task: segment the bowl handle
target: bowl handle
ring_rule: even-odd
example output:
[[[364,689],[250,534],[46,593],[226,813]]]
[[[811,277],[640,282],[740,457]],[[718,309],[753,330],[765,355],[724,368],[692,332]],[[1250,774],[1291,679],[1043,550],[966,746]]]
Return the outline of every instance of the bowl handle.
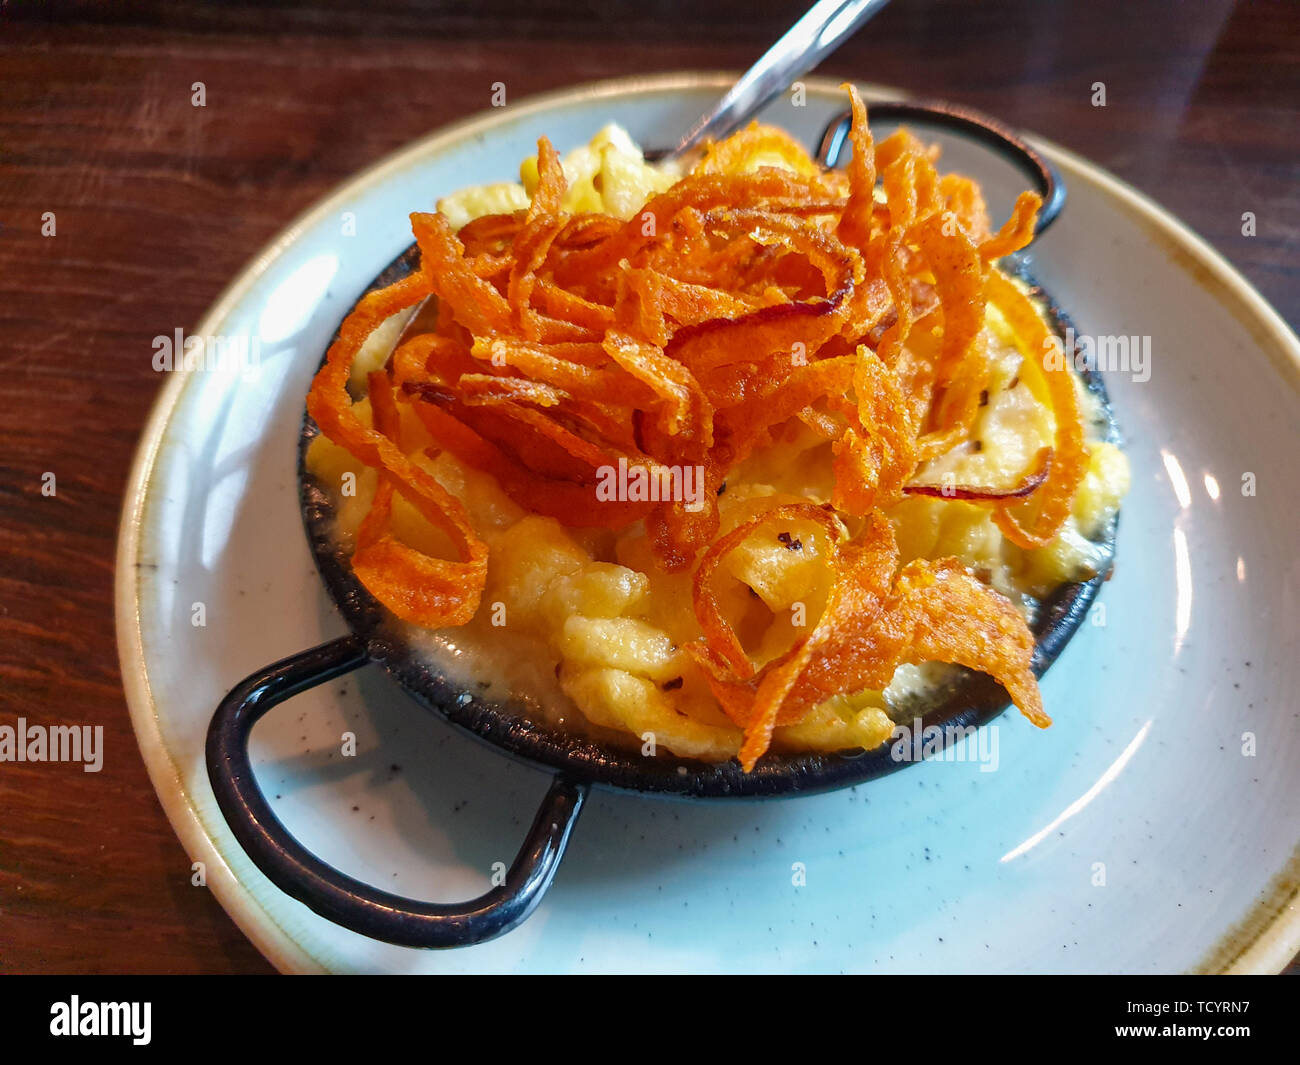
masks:
[[[370,661],[364,640],[352,634],[293,655],[253,673],[233,689],[219,704],[207,732],[206,763],[217,804],[242,847],[262,872],[281,889],[327,919],[366,936],[404,946],[430,948],[464,946],[489,940],[512,929],[532,913],[549,887],[590,786],[559,775],[552,784],[516,858],[499,885],[471,901],[453,904],[430,903],[390,894],[349,877],[308,852],[277,819],[255,781],[247,746],[254,723],[283,700],[360,667]]]

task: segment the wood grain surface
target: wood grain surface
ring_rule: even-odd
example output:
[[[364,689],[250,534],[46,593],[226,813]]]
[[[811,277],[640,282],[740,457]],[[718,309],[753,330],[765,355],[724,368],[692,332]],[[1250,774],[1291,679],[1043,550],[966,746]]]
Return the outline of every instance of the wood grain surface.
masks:
[[[799,2],[640,2],[428,3],[394,0],[254,3],[14,3],[0,3],[0,719],[103,725],[106,756],[98,775],[71,764],[0,764],[0,972],[264,972],[270,969],[205,890],[191,887],[189,861],[159,807],[138,753],[122,695],[114,636],[111,577],[120,504],[135,444],[162,380],[151,368],[153,336],[192,326],[236,272],[292,217],[350,174],[417,136],[487,106],[493,81],[506,82],[511,99],[581,81],[638,72],[745,67],[799,14]],[[1300,5],[1290,0],[1175,2],[1140,0],[897,0],[820,71],[885,83],[979,107],[1088,156],[1171,208],[1236,264],[1293,325],[1299,320]],[[206,84],[207,107],[190,104],[194,81]],[[1257,236],[1241,235],[1244,211],[1256,213]],[[1098,80],[1107,85],[1104,109],[1089,101]],[[56,475],[56,495],[41,494],[44,473]],[[47,211],[56,217],[56,236],[41,235]]]

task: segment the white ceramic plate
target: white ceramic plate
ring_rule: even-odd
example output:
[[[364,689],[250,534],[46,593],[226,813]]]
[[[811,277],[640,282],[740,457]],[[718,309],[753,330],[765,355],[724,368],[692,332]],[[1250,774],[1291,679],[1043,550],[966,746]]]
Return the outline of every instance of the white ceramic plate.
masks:
[[[179,372],[167,384],[146,429],[125,502],[117,571],[118,644],[133,723],[155,787],[176,830],[223,906],[277,967],[302,971],[1092,971],[1279,970],[1299,948],[1300,820],[1300,660],[1291,647],[1300,613],[1294,531],[1300,344],[1273,310],[1209,247],[1152,203],[1072,154],[1041,144],[1065,174],[1070,200],[1059,223],[1034,249],[1035,272],[1088,333],[1152,337],[1151,379],[1106,374],[1134,468],[1121,521],[1116,575],[1103,591],[1104,625],[1085,624],[1042,685],[1055,726],[1042,734],[1012,714],[1000,719],[997,771],[969,762],[928,762],[852,790],[798,800],[695,805],[594,792],[549,896],[519,930],[482,946],[437,953],[387,946],[336,927],[274,888],[247,860],[217,811],[203,765],[203,734],[217,700],[251,670],[345,631],[316,574],[299,519],[294,451],[308,382],[339,319],[375,273],[410,242],[407,213],[466,183],[509,179],[543,132],[564,150],[616,120],[647,146],[668,144],[727,87],[729,75],[673,75],[584,86],[492,111],[426,138],[359,175],[290,226],[236,280],[193,334],[261,337],[259,373]],[[285,825],[310,849],[353,876],[407,896],[453,901],[485,891],[494,861],[510,861],[548,777],[516,764],[419,709],[376,667],[288,702],[258,726],[252,747],[260,781]],[[843,98],[831,82],[811,79],[805,108],[780,99],[764,116],[812,144]],[[1019,184],[980,149],[942,138],[948,167],[974,173],[1003,217]],[[345,729],[358,735],[357,757],[339,755]]]

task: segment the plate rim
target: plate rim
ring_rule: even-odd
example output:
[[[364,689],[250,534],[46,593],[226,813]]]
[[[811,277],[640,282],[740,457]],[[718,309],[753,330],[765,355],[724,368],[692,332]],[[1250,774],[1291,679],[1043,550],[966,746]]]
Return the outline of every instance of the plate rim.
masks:
[[[224,856],[224,848],[239,848],[228,828],[219,846],[218,834],[209,832],[162,735],[144,656],[137,579],[143,512],[159,454],[174,411],[194,371],[173,372],[153,403],[132,459],[120,518],[114,573],[114,614],[120,672],[131,723],[150,781],[172,827],[192,861],[205,862],[208,889],[247,938],[281,972],[324,973],[330,966],[302,945],[236,873]],[[649,75],[635,75],[578,84],[530,96],[506,108],[484,110],[438,128],[402,146],[341,181],[297,215],[241,268],[201,317],[195,336],[213,333],[212,323],[225,317],[308,228],[346,204],[355,191],[377,183],[449,145],[508,122],[561,104],[637,95],[714,88],[722,92],[737,80],[738,71],[676,71]],[[1260,345],[1296,391],[1300,391],[1300,340],[1279,313],[1220,252],[1151,198],[1080,155],[1036,134],[1027,133],[1025,138],[1071,174],[1121,202],[1170,248],[1178,248],[1200,265],[1217,287],[1201,284],[1210,293],[1231,296],[1244,314],[1233,314],[1240,321],[1252,320],[1273,343]],[[1276,910],[1245,943],[1230,952],[1215,968],[1228,973],[1277,973],[1300,951],[1300,890],[1297,886],[1285,900],[1256,901],[1234,927],[1254,926],[1262,908]],[[852,79],[868,100],[902,100],[914,95],[890,86]],[[802,79],[809,91],[820,96],[837,94],[844,79],[813,76]],[[1218,299],[1225,309],[1234,310],[1227,299]]]

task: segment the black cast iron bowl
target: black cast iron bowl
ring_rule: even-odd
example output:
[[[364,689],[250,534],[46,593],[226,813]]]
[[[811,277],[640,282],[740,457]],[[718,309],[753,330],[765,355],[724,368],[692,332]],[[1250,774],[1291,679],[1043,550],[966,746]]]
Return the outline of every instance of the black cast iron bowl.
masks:
[[[519,711],[451,681],[426,654],[416,653],[401,627],[355,578],[347,555],[333,537],[334,506],[330,494],[307,470],[304,455],[319,429],[305,413],[299,443],[299,479],[306,532],[324,584],[350,627],[350,634],[260,669],[236,686],[217,707],[207,735],[206,762],[217,802],[237,839],[258,867],[280,888],[332,922],[373,938],[412,947],[452,947],[482,942],[512,929],[533,911],[550,884],[590,787],[601,786],[649,795],[696,799],[760,799],[801,796],[859,784],[911,764],[911,759],[895,759],[889,742],[871,751],[796,754],[769,752],[748,775],[734,759],[719,765],[662,754],[653,757],[528,720]],[[419,704],[500,751],[555,774],[553,782],[504,881],[473,901],[453,904],[429,903],[389,894],[345,875],[308,852],[276,818],[255,780],[247,747],[253,724],[287,698],[372,662],[381,665]],[[975,137],[1026,170],[1045,198],[1037,233],[1054,220],[1064,203],[1064,188],[1053,168],[1017,136],[983,115],[942,104],[901,103],[873,106],[872,121],[902,119],[939,124]],[[1044,601],[1031,628],[1037,641],[1033,670],[1041,677],[1080,625],[1109,572],[1084,582],[1064,585]],[[943,743],[999,716],[1009,705],[1005,691],[987,676],[969,672],[950,694],[923,713],[922,727],[938,726]],[[818,156],[827,165],[836,165],[847,132],[847,112],[827,126]],[[418,268],[418,251],[413,245],[377,276],[367,291],[387,286]],[[1102,436],[1116,441],[1118,433],[1099,374],[1085,371],[1084,384],[1100,400]],[[1057,305],[1038,288],[1056,331],[1063,338],[1070,323]],[[1103,537],[1108,552],[1114,549],[1115,521]]]

